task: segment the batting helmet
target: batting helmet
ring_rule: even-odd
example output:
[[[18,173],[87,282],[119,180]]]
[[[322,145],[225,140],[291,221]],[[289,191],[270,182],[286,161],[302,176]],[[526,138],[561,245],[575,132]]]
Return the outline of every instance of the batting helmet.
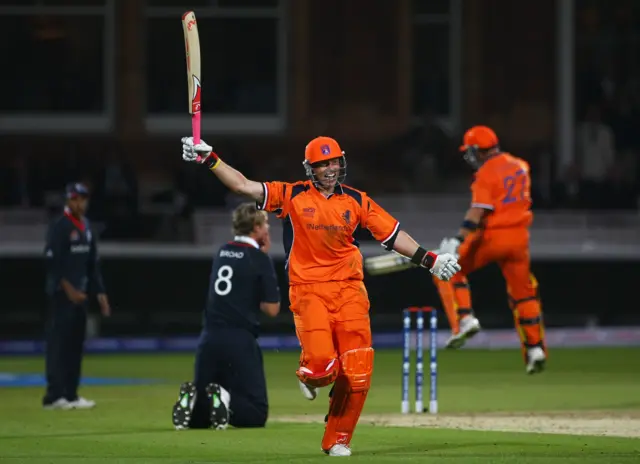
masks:
[[[329,160],[338,158],[340,163],[340,171],[337,177],[337,183],[343,183],[346,177],[346,167],[347,165],[345,155],[338,143],[335,139],[323,136],[319,136],[310,141],[305,148],[305,159],[303,162],[306,174],[313,182],[317,182],[313,169],[313,165],[317,163],[321,163]]]
[[[496,148],[499,149],[499,141],[495,132],[490,127],[479,125],[471,128],[466,131],[463,137],[463,144],[459,148],[460,151],[464,152],[464,158],[471,166],[478,169],[484,160],[480,160],[478,154],[480,150],[484,151]]]

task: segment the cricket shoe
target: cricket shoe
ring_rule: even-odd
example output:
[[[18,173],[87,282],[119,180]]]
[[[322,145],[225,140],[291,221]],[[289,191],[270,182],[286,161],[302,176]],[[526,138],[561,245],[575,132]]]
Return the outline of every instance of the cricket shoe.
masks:
[[[336,457],[346,457],[351,456],[352,452],[349,446],[348,446],[344,444],[335,444],[326,452],[329,456]]]
[[[453,349],[458,349],[464,346],[467,340],[471,338],[481,330],[480,322],[474,315],[468,315],[460,320],[459,328],[459,332],[450,337],[446,344],[446,348]]]
[[[52,402],[43,404],[43,409],[48,410],[68,410],[72,409],[72,408],[69,401],[64,398],[60,398]]]
[[[182,430],[189,429],[193,410],[197,399],[197,391],[194,385],[190,382],[185,382],[180,387],[178,401],[174,404],[172,418],[173,424],[176,430]]]
[[[70,409],[91,409],[95,407],[96,406],[96,402],[82,397],[79,397],[74,400],[69,402]]]
[[[527,354],[527,358],[528,360],[526,368],[526,374],[533,374],[542,372],[544,370],[546,361],[546,355],[544,351],[541,347],[536,346],[528,349]]]
[[[299,387],[301,392],[305,398],[311,401],[316,399],[317,395],[318,391],[317,393],[318,388],[309,386],[305,384],[301,381],[299,379]]]
[[[210,410],[211,428],[218,430],[222,430],[227,428],[229,424],[229,420],[230,412],[229,408],[230,400],[230,393],[218,384],[212,383],[207,386],[206,390],[209,400]]]

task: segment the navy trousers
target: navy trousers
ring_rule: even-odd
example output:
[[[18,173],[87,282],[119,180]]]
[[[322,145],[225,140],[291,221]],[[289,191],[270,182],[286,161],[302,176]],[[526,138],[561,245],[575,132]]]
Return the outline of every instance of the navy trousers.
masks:
[[[47,387],[43,400],[43,404],[48,404],[62,397],[72,402],[78,398],[77,391],[79,387],[86,329],[87,313],[85,305],[76,305],[69,300],[63,292],[56,292],[49,300],[49,312],[46,330],[46,353],[45,360]]]
[[[206,395],[206,386],[211,383],[217,383],[230,392],[230,425],[237,427],[265,427],[268,414],[268,402],[262,352],[254,335],[247,330],[231,328],[205,329],[200,337],[195,364],[195,385],[198,393],[191,423],[192,428],[206,427],[210,426],[209,411]]]

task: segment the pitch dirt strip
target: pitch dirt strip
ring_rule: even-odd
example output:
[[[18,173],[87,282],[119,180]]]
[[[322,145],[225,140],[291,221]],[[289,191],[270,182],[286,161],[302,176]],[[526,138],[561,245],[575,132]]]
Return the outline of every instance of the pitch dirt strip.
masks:
[[[435,416],[424,414],[387,414],[365,415],[361,417],[360,423],[379,426],[398,427],[424,427],[488,431],[562,434],[576,435],[609,436],[640,438],[640,413],[636,411],[632,412],[610,411],[590,411],[578,412],[572,411],[567,413],[557,412],[529,414],[524,413],[455,415],[446,415],[442,414]],[[323,423],[324,416],[317,415],[296,415],[292,416],[279,416],[269,419],[275,422],[315,423]]]

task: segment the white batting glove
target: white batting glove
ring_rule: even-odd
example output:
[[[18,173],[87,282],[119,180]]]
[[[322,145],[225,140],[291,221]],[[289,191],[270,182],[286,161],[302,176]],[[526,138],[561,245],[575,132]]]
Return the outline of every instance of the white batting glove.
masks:
[[[443,253],[438,255],[433,265],[429,271],[438,278],[443,281],[447,281],[451,279],[452,276],[462,269],[458,263],[456,257],[451,254],[447,253]]]
[[[456,257],[460,257],[459,256],[458,250],[461,244],[460,239],[453,237],[449,238],[444,238],[441,242],[439,248],[439,252],[445,254],[450,254]]]
[[[181,139],[182,143],[182,156],[184,161],[191,162],[196,162],[200,164],[204,163],[206,159],[210,156],[213,150],[212,146],[209,145],[202,139],[199,144],[195,145],[194,146],[193,137],[184,137]]]

